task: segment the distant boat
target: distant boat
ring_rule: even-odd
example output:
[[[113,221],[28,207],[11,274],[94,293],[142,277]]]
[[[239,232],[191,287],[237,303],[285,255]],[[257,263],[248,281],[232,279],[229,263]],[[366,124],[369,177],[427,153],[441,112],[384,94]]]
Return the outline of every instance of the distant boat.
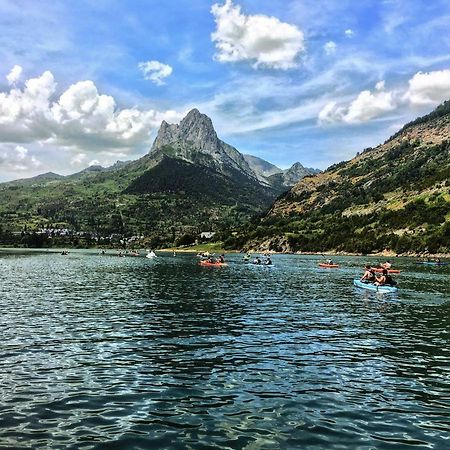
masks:
[[[449,264],[448,262],[440,261],[416,261],[416,264],[426,265],[439,266],[447,265]]]
[[[151,250],[150,252],[149,250],[146,256],[148,258],[156,258],[157,256],[154,251]]]

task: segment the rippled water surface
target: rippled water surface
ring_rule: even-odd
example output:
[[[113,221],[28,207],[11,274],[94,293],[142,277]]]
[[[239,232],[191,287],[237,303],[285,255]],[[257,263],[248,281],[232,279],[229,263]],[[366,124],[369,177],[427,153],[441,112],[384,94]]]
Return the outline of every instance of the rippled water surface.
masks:
[[[362,258],[339,257],[340,270],[318,269],[316,257],[275,255],[272,269],[243,264],[241,255],[230,256],[228,268],[200,268],[194,255],[163,255],[156,260],[102,256],[86,251],[71,252],[67,257],[53,253],[0,252],[0,353],[0,448],[63,448],[128,449],[174,448],[277,449],[344,449],[450,448],[450,267],[421,267],[404,258],[394,261],[401,270],[399,292],[395,295],[371,293],[352,287],[352,279],[361,274]]]

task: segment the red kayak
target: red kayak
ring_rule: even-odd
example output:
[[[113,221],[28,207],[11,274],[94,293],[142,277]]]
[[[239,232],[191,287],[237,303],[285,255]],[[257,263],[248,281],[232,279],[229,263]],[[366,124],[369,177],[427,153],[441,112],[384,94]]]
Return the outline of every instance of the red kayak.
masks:
[[[214,263],[207,261],[203,261],[203,260],[198,263],[202,266],[206,266],[215,267],[227,266],[227,263],[213,262]]]
[[[400,274],[400,270],[394,269],[388,269],[388,273],[391,274]],[[372,268],[373,271],[377,273],[382,273],[384,269],[382,268]]]
[[[319,267],[324,268],[339,268],[339,265],[335,264],[329,264],[323,263],[319,263]]]

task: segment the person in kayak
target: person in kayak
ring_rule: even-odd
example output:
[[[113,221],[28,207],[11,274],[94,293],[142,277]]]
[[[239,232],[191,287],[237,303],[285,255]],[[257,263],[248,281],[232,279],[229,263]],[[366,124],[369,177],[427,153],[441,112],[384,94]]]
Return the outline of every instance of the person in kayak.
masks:
[[[270,257],[269,254],[266,258],[265,263],[265,265],[272,265],[272,262]]]
[[[365,269],[364,275],[360,279],[362,282],[373,283],[376,281],[376,277],[375,273],[371,267],[370,265],[366,264]]]
[[[218,259],[218,262],[221,263],[225,263],[224,254],[221,254]]]
[[[377,286],[381,286],[385,285],[390,286],[394,286],[397,284],[392,278],[387,269],[383,269],[382,275],[380,277],[376,277],[376,280],[374,284]]]
[[[259,256],[257,256],[253,262],[253,264],[259,265],[260,263],[261,265],[261,260]]]

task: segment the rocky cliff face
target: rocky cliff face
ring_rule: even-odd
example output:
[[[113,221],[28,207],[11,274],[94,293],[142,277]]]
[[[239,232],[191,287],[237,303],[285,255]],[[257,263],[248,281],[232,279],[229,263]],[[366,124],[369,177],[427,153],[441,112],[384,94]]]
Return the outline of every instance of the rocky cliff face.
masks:
[[[285,186],[293,186],[299,181],[305,177],[319,173],[321,172],[316,169],[306,168],[299,162],[297,162],[288,169],[283,172],[283,181]]]
[[[163,121],[150,152],[150,156],[157,157],[162,154],[181,159],[193,163],[209,167],[224,173],[231,169],[237,170],[252,179],[257,180],[257,174],[252,170],[242,154],[233,147],[220,140],[215,131],[211,119],[204,114],[200,113],[197,109],[192,109],[179,124],[169,124]]]
[[[150,157],[159,158],[163,155],[177,158],[214,169],[225,174],[231,169],[236,170],[253,180],[257,180],[261,185],[274,188],[278,191],[283,191],[286,187],[291,187],[303,177],[319,172],[313,169],[306,169],[300,163],[296,163],[290,168],[284,171],[276,166],[260,158],[250,155],[243,155],[236,149],[218,138],[210,118],[193,108],[179,124],[169,124],[163,120],[157,136],[150,151]]]
[[[250,155],[243,155],[251,168],[263,182],[279,189],[290,188],[303,178],[306,176],[313,175],[321,171],[317,169],[306,168],[299,162],[294,163],[289,169],[283,170],[276,166],[260,158]]]
[[[254,172],[259,176],[266,178],[278,173],[282,173],[283,170],[267,161],[263,159],[249,154],[245,154],[244,157],[247,162]]]

